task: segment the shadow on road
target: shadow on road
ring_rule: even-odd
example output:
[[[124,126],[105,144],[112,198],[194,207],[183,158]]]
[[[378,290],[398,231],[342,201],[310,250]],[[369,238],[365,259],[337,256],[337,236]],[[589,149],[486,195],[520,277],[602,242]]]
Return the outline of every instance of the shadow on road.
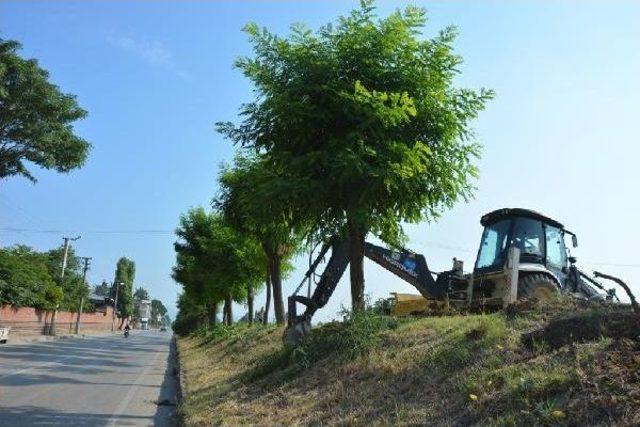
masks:
[[[157,409],[154,418],[154,426],[178,426],[177,399],[177,391],[178,387],[177,380],[177,362],[175,336],[171,340],[170,349],[167,358],[166,368],[162,385],[161,386]]]
[[[126,339],[119,337],[93,337],[75,340],[34,343],[0,347],[0,426],[91,426],[114,425],[120,426],[135,425],[176,426],[176,354],[175,343],[172,339],[167,352],[168,335],[143,334]],[[74,405],[73,398],[84,390],[95,390],[97,386],[104,386],[105,393],[109,393],[109,400],[99,399],[90,401],[88,406]],[[159,363],[161,359],[152,357],[159,351],[167,355],[166,367],[163,372]],[[70,405],[51,403],[60,401],[61,393],[69,393]],[[131,406],[127,403],[123,410],[118,404],[119,399],[131,399]],[[50,387],[44,391],[38,390],[40,385]]]
[[[69,427],[74,426],[99,426],[114,425],[121,426],[145,424],[146,419],[148,425],[151,425],[150,418],[146,416],[124,415],[114,417],[110,414],[80,413],[79,412],[67,413],[34,406],[20,406],[11,408],[2,408],[2,413],[0,416],[0,425],[7,426],[64,426]]]

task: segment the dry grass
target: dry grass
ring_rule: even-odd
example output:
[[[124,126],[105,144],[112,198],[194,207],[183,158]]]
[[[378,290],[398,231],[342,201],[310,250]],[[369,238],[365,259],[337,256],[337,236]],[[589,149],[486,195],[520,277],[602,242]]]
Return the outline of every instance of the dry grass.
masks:
[[[530,350],[519,341],[521,334],[542,325],[558,314],[550,308],[520,307],[507,313],[415,319],[399,322],[362,321],[348,326],[332,324],[323,326],[304,349],[282,349],[282,329],[240,327],[222,337],[193,336],[180,338],[178,342],[186,381],[186,398],[181,408],[188,426],[254,424],[267,425],[316,424],[541,425],[565,424],[570,425],[601,424],[638,425],[640,421],[640,344],[634,340],[604,338],[593,342],[572,344],[553,351],[541,346]],[[364,326],[368,339],[353,341],[350,337]],[[353,354],[354,345],[363,350]],[[321,353],[315,358],[310,352]]]

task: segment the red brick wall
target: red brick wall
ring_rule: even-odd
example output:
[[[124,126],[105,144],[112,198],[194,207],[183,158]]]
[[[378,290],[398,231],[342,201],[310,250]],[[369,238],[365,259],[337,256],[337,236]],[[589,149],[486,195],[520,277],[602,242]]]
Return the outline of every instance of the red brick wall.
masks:
[[[52,315],[51,311],[40,310],[29,307],[18,307],[10,305],[2,305],[0,308],[0,327],[11,327],[10,335],[36,335],[43,334],[45,330],[50,324]],[[80,332],[95,331],[107,331],[111,330],[112,320],[112,307],[107,307],[107,312],[82,313],[81,317]],[[67,334],[75,332],[75,324],[77,317],[77,313],[69,312],[58,312],[56,315],[56,334]],[[115,325],[116,329],[120,324],[120,319],[116,318]]]

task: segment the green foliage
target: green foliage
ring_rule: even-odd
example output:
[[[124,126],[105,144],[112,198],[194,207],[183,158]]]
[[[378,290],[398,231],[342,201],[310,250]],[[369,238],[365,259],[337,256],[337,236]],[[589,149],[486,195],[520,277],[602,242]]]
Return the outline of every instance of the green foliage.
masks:
[[[199,299],[191,292],[186,293],[186,290],[179,295],[177,303],[178,313],[172,325],[172,329],[178,334],[185,335],[193,331],[204,324],[206,320],[207,308],[203,300]]]
[[[53,169],[59,172],[67,172],[83,165],[90,148],[89,143],[73,133],[72,123],[86,116],[86,111],[79,107],[73,95],[62,93],[58,87],[48,81],[48,72],[41,68],[35,59],[27,60],[20,57],[17,53],[21,46],[18,42],[0,39],[0,179],[15,175],[20,175],[34,182],[35,178],[27,168],[28,162],[46,169]]]
[[[161,301],[156,299],[151,299],[151,323],[158,326],[158,321],[157,323],[158,316],[161,318],[160,323],[162,323],[167,312],[167,309]]]
[[[39,308],[45,308],[48,301],[46,291],[57,286],[49,269],[49,258],[46,254],[37,252],[26,246],[19,245],[12,247],[0,249],[0,303],[6,303],[21,306],[27,306]]]
[[[302,343],[299,362],[305,365],[313,363],[329,355],[335,355],[339,358],[346,360],[352,360],[367,354],[371,349],[381,342],[381,332],[391,329],[395,327],[395,320],[372,312],[344,312],[344,322],[327,325],[314,329],[307,339]]]
[[[271,194],[281,186],[287,184],[289,178],[279,170],[275,170],[269,162],[259,155],[238,155],[232,168],[224,167],[219,175],[220,191],[214,204],[222,214],[225,221],[239,232],[248,236],[259,243],[268,267],[271,284],[274,290],[273,295],[276,320],[281,325],[285,320],[285,312],[282,291],[282,278],[291,268],[291,259],[301,246],[302,234],[305,227],[303,223],[293,221],[289,201],[273,198]]]
[[[89,289],[84,282],[82,276],[78,274],[68,274],[66,272],[63,281],[59,281],[61,290],[63,294],[63,298],[60,302],[60,310],[76,311],[79,310],[80,301],[83,297],[85,300],[85,304],[83,308],[83,311],[90,308],[86,301],[89,294]]]
[[[359,230],[376,232],[387,242],[398,242],[403,236],[400,223],[434,219],[460,199],[468,199],[472,194],[472,181],[478,174],[474,162],[480,153],[480,146],[474,141],[470,124],[494,93],[488,90],[475,91],[454,86],[454,79],[458,76],[461,58],[453,52],[456,30],[448,27],[431,40],[420,36],[427,20],[423,8],[410,7],[379,20],[370,2],[364,2],[361,7],[314,32],[302,25],[293,25],[289,37],[280,37],[252,23],[244,27],[253,46],[253,56],[239,59],[235,64],[256,87],[256,100],[242,106],[242,124],[218,123],[218,130],[239,145],[258,150],[270,164],[270,170],[284,171],[286,179],[269,190],[271,199],[289,202],[294,217],[314,222],[321,238],[343,230],[348,220]]]
[[[303,369],[308,368],[323,359],[332,358],[340,362],[349,361],[367,355],[369,351],[381,343],[382,333],[396,327],[396,322],[391,318],[377,314],[371,311],[355,312],[342,311],[345,316],[343,322],[335,322],[313,329],[301,345],[294,347],[283,347],[265,358],[256,366],[247,372],[245,377],[250,382],[281,370],[284,380]]]
[[[60,305],[63,301],[65,296],[62,288],[56,285],[50,284],[45,287],[44,290],[42,308],[49,310],[55,310],[60,308]]]
[[[148,300],[150,299],[148,291],[144,288],[142,287],[138,287],[135,291],[133,295],[135,301]]]
[[[80,298],[88,296],[88,289],[84,284],[79,269],[79,265],[72,249],[70,248],[68,258],[69,262],[64,279],[60,279],[62,257],[60,249],[54,249],[44,253],[37,252],[26,246],[19,245],[13,247],[0,249],[0,302],[21,306],[26,306],[50,310],[56,309],[73,311],[79,309]]]
[[[114,284],[122,283],[118,291],[118,306],[117,308],[120,313],[121,317],[128,317],[133,315],[134,306],[133,293],[133,284],[135,277],[135,262],[125,257],[121,257],[117,263],[114,280]]]
[[[59,278],[61,275],[62,263],[64,255],[64,251],[63,247],[60,247],[47,251],[48,260],[49,258],[48,266],[51,276]],[[67,252],[67,262],[65,271],[65,275],[74,274],[81,274],[81,263],[80,258],[76,255],[74,247],[69,245]]]
[[[291,213],[289,201],[272,199],[273,194],[278,192],[278,188],[287,184],[291,178],[284,175],[285,171],[274,170],[264,156],[250,155],[237,155],[232,167],[223,167],[219,175],[220,190],[214,204],[222,214],[227,222],[239,230],[256,238],[263,246],[266,251],[272,250],[278,254],[282,259],[286,263],[300,245],[300,231],[304,229],[304,224],[295,223]]]
[[[207,212],[202,208],[194,208],[180,218],[180,225],[175,232],[179,239],[174,245],[176,256],[176,265],[173,270],[173,279],[183,286],[185,303],[180,309],[181,313],[176,320],[177,330],[181,329],[182,323],[189,319],[192,323],[202,315],[201,310],[206,310],[206,305],[221,301],[229,295],[237,302],[245,301],[249,287],[256,289],[262,284],[266,264],[263,253],[258,241],[230,226],[220,214]],[[194,310],[195,317],[188,313],[182,313],[183,309]]]
[[[112,297],[112,292],[111,285],[105,281],[103,281],[100,285],[96,285],[93,292],[97,295],[107,298]]]

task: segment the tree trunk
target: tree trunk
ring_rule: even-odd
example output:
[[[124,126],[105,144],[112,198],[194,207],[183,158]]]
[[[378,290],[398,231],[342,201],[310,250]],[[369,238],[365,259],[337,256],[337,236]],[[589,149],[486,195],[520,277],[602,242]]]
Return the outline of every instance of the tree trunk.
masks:
[[[56,325],[57,309],[53,311],[51,318],[48,335],[53,336],[57,335],[56,334]]]
[[[248,314],[247,319],[248,317],[248,323],[249,325],[253,325],[254,315],[254,300],[253,289],[251,285],[249,285],[247,291],[247,298]]]
[[[267,268],[266,281],[266,299],[263,317],[263,321],[262,319],[264,325],[268,324],[269,312],[271,301],[271,289],[270,270],[271,269]]]
[[[350,241],[350,278],[351,286],[352,312],[361,312],[365,310],[364,289],[364,273],[363,269],[364,255],[364,244],[366,232],[352,220],[348,220],[348,226]]]
[[[208,321],[209,325],[214,326],[216,325],[217,321],[217,313],[218,305],[217,301],[214,301],[209,305],[208,310]]]
[[[283,325],[285,322],[285,313],[282,289],[282,285],[280,256],[274,251],[272,251],[269,256],[270,276],[273,289],[273,300],[275,317],[277,325]]]
[[[226,316],[226,322],[227,326],[231,326],[233,322],[232,303],[232,299],[230,295],[229,295],[225,298]]]
[[[227,301],[226,297],[223,304],[222,317],[222,324],[225,325],[227,324],[227,316],[228,310],[227,305]]]

